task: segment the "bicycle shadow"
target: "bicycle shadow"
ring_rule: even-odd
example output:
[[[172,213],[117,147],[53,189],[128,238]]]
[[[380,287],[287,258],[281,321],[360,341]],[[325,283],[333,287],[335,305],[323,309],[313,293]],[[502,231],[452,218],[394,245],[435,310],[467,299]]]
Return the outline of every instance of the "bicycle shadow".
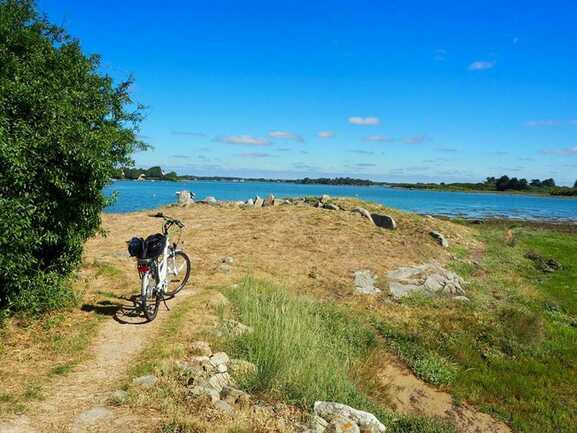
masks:
[[[134,325],[143,324],[148,322],[141,309],[139,300],[140,296],[136,294],[129,296],[115,296],[121,302],[114,302],[107,300],[103,300],[99,301],[94,304],[84,304],[81,308],[82,311],[89,312],[93,312],[96,314],[112,317],[116,322],[123,324],[130,324]]]

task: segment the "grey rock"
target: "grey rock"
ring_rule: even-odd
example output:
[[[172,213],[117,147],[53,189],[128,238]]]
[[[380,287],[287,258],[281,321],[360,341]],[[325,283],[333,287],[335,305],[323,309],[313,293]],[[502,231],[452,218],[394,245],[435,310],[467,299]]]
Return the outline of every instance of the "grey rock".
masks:
[[[154,385],[157,381],[158,379],[153,375],[146,375],[144,376],[138,377],[134,379],[133,380],[133,384],[144,387],[150,387]]]
[[[233,406],[231,406],[228,402],[221,400],[217,400],[217,401],[213,403],[214,407],[220,411],[227,414],[231,415],[234,414],[235,410]]]
[[[274,202],[275,198],[276,197],[272,194],[268,194],[270,195],[265,199],[263,203],[263,207],[265,207],[272,206]]]
[[[464,281],[455,273],[445,269],[435,262],[430,262],[418,266],[402,267],[387,274],[389,282],[389,289],[393,297],[397,299],[416,293],[420,293],[431,296],[436,295],[452,297],[465,295],[463,287]]]
[[[445,237],[444,235],[437,231],[431,231],[430,234],[436,241],[438,244],[444,248],[447,248],[449,245],[448,241]]]
[[[225,385],[222,389],[220,394],[220,398],[230,404],[241,404],[245,401],[250,398],[247,393],[243,391],[229,385]]]
[[[216,402],[220,399],[220,395],[219,391],[210,386],[206,385],[197,385],[199,386],[194,386],[188,390],[189,395],[195,398],[206,396],[208,396],[212,402]]]
[[[115,404],[119,405],[123,404],[127,401],[128,397],[128,392],[127,392],[123,390],[117,390],[113,392],[112,392],[110,396],[110,400]]]
[[[364,208],[358,207],[354,207],[356,208],[351,209],[351,212],[360,214],[362,216],[366,218],[372,223],[374,224],[374,222],[370,213]]]
[[[354,422],[359,427],[361,431],[369,433],[384,433],[386,428],[373,414],[355,409],[351,407],[340,403],[317,401],[314,405],[314,414],[329,422],[338,417],[346,418]]]
[[[354,272],[354,283],[356,292],[362,294],[374,294],[379,293],[382,291],[374,286],[376,278],[373,273],[369,270],[361,270]]]
[[[218,267],[218,271],[222,273],[230,273],[232,269],[232,266],[226,263],[220,263]]]
[[[259,208],[263,206],[264,200],[257,195],[254,200],[254,207]]]
[[[458,301],[463,302],[470,302],[470,300],[469,298],[465,296],[460,295],[459,296],[455,296],[451,299]]]
[[[387,215],[374,213],[371,216],[374,223],[376,226],[380,227],[393,230],[397,228],[397,226],[396,222],[393,217]]]
[[[315,414],[312,418],[311,423],[311,430],[316,433],[323,433],[325,432],[328,425],[328,423],[325,419],[320,416],[316,415]]]
[[[178,191],[180,192],[176,192],[177,200],[178,205],[187,206],[185,205],[193,204],[194,202],[194,193],[192,193],[188,191]]]
[[[218,202],[216,198],[212,196],[208,196],[202,201],[205,203],[212,204],[216,204]]]
[[[325,204],[330,200],[330,196],[326,194],[325,194],[321,196],[319,200],[321,203]]]
[[[228,355],[224,352],[218,352],[209,357],[209,362],[212,366],[217,367],[220,365],[225,365],[225,366],[229,363],[230,359]]]
[[[229,385],[232,383],[231,376],[227,373],[218,373],[209,378],[208,383],[209,385],[220,393],[222,390],[224,386]]]
[[[275,198],[272,203],[272,206],[278,206],[287,204],[287,201],[288,200],[279,199]],[[289,202],[288,202],[289,205],[291,203]]]
[[[332,203],[325,203],[323,206],[324,209],[335,210],[339,210],[340,208],[336,205]]]
[[[245,202],[245,206],[248,207],[254,207],[254,201],[251,197],[251,199],[249,199]]]

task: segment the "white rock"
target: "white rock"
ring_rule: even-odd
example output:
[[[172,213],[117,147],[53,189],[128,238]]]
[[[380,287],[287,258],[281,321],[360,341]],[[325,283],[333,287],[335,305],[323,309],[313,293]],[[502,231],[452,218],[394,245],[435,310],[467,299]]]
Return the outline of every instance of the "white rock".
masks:
[[[372,223],[374,224],[374,222],[370,213],[365,209],[360,207],[356,207],[352,209],[351,208],[351,212],[360,214],[362,216],[366,218]]]
[[[362,270],[354,272],[354,283],[356,292],[362,294],[374,294],[382,292],[380,289],[374,286],[376,278],[370,270]]]
[[[338,416],[344,417],[349,419],[357,424],[362,432],[377,433],[382,433],[386,431],[386,427],[372,414],[367,412],[358,410],[346,405],[340,403],[317,401],[314,405],[314,410],[315,414],[330,422]]]

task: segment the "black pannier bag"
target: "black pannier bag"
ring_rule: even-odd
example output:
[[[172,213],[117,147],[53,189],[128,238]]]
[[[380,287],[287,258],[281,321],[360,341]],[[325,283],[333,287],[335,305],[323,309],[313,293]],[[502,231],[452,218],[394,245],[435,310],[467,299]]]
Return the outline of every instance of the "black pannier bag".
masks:
[[[159,233],[152,235],[148,236],[144,242],[144,253],[142,258],[150,259],[155,258],[163,254],[167,241],[165,236]]]
[[[143,252],[144,248],[144,240],[143,238],[133,237],[128,243],[128,251],[131,257],[135,257],[140,258]]]

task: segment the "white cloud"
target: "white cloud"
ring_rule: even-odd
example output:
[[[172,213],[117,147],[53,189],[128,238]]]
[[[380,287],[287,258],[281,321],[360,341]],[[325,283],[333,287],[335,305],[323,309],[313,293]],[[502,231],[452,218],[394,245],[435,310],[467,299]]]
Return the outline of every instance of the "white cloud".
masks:
[[[425,135],[413,135],[415,136],[410,136],[403,139],[403,143],[408,144],[421,144],[429,140],[429,137]]]
[[[318,133],[318,137],[325,139],[328,138],[333,138],[335,135],[336,134],[332,131],[321,131],[319,132]]]
[[[391,137],[390,137],[382,135],[370,135],[365,138],[366,141],[377,142],[392,142],[395,140]]]
[[[468,69],[472,71],[476,71],[492,69],[494,66],[495,68],[496,62],[494,61],[474,61],[469,65]]]
[[[294,140],[292,141],[304,142],[303,138],[299,135],[291,132],[285,131],[280,131],[276,130],[278,131],[272,131],[268,133],[271,138],[277,139]]]
[[[353,116],[348,118],[348,122],[351,124],[356,125],[362,125],[366,126],[373,125],[377,125],[381,122],[380,121],[378,117],[363,117]]]
[[[268,140],[248,135],[230,135],[232,136],[216,137],[215,141],[231,144],[239,145],[256,146],[267,146],[271,144]]]
[[[243,153],[235,155],[244,158],[266,158],[275,156],[267,153],[251,152],[253,153]]]
[[[541,153],[549,155],[571,156],[573,156],[577,155],[577,146],[573,147],[572,147],[560,149],[547,149],[542,151]]]
[[[526,122],[524,126],[531,127],[555,126],[560,124],[561,123],[557,120],[545,119],[543,120],[531,120]]]

